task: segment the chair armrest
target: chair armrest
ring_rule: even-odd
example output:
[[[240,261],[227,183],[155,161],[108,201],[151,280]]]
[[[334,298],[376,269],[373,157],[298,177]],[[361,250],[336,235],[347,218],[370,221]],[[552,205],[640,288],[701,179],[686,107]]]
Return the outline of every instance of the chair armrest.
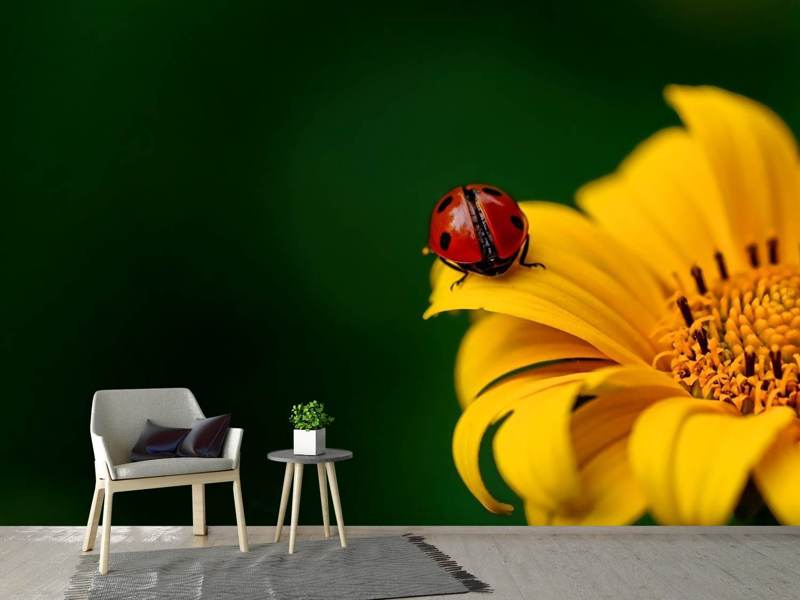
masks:
[[[243,434],[243,429],[239,428],[230,428],[227,435],[223,446],[222,457],[232,459],[234,464],[234,469],[239,467],[240,450]]]
[[[91,439],[95,460],[95,471],[97,476],[104,479],[111,473],[112,479],[115,472],[113,464],[111,460],[105,440],[103,437],[97,434],[91,433]]]

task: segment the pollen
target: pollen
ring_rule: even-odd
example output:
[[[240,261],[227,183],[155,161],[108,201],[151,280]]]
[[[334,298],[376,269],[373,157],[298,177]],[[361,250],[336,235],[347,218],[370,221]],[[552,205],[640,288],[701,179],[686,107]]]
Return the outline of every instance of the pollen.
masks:
[[[748,249],[752,269],[729,276],[722,255],[715,255],[720,276],[715,283],[708,282],[699,268],[694,266],[691,273],[696,289],[693,293],[678,293],[672,300],[671,314],[664,326],[668,332],[664,339],[670,348],[656,357],[655,366],[668,372],[694,396],[728,403],[744,414],[759,414],[775,406],[788,405],[800,414],[798,405],[800,362],[800,266],[778,264],[774,241],[769,243],[769,264],[760,266],[754,249]]]

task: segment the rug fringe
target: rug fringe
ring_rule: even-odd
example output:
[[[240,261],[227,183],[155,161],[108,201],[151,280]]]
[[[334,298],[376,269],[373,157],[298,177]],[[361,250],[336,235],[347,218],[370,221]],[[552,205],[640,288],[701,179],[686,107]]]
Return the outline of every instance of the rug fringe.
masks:
[[[403,537],[418,547],[437,563],[441,568],[463,584],[469,592],[488,593],[492,593],[493,591],[490,585],[482,581],[475,576],[464,569],[454,560],[448,555],[442,552],[435,546],[426,542],[424,536],[416,535],[407,532]]]
[[[92,585],[93,576],[97,566],[96,556],[92,555],[83,555],[76,569],[69,582],[64,594],[64,600],[88,600]]]

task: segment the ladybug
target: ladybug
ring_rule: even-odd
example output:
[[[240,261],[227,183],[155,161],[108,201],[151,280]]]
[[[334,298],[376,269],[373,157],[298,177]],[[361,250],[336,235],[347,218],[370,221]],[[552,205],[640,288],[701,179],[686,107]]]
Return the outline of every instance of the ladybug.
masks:
[[[542,263],[525,261],[529,245],[528,222],[526,216],[512,197],[496,187],[482,184],[469,184],[452,189],[437,202],[431,216],[428,246],[446,265],[464,275],[451,285],[451,290],[462,283],[471,272],[486,276],[497,276],[506,272],[519,256],[519,264],[525,267],[545,267]]]

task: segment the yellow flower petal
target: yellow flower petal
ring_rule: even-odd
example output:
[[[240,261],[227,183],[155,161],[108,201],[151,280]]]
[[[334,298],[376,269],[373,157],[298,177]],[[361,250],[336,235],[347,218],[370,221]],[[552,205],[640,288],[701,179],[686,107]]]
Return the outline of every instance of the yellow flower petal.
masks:
[[[580,496],[580,482],[577,470],[577,462],[570,441],[571,410],[581,389],[581,382],[577,382],[548,388],[521,402],[514,408],[514,412],[499,428],[494,438],[494,453],[497,466],[504,479],[517,495],[552,513],[557,511],[559,506],[568,504]]]
[[[655,303],[644,304],[620,282],[604,270],[576,255],[573,248],[561,248],[544,240],[539,240],[539,243],[532,245],[532,250],[535,254],[536,260],[546,265],[551,274],[557,274],[562,285],[583,290],[607,310],[610,315],[620,318],[635,331],[635,335],[644,341],[651,352],[653,347],[648,341],[658,323],[663,311],[663,296]],[[525,283],[541,283],[541,278],[532,277],[535,273],[519,273]],[[508,279],[513,285],[514,275],[509,274]],[[628,265],[636,264],[632,258]]]
[[[800,175],[794,139],[782,121],[767,108],[751,100],[716,88],[670,86],[665,93],[688,127],[689,131],[673,128],[657,133],[637,148],[614,175],[588,184],[577,195],[579,205],[626,247],[648,257],[648,263],[658,274],[662,283],[669,285],[675,273],[684,287],[693,285],[687,273],[693,264],[700,264],[709,278],[717,274],[712,254],[717,250],[723,251],[730,271],[737,271],[747,265],[745,246],[754,242],[760,244],[761,260],[765,261],[765,242],[768,237],[779,235],[782,256],[796,263],[800,221],[795,201],[800,195]]]
[[[796,422],[781,433],[756,468],[754,473],[757,484],[772,512],[780,522],[786,525],[800,525],[800,425]]]
[[[757,243],[764,263],[764,241],[777,233],[780,237],[782,255],[792,262],[797,262],[798,232],[800,228],[800,214],[797,208],[797,199],[800,195],[800,179],[796,143],[791,133],[780,118],[763,105],[742,96],[709,86],[695,87],[671,86],[666,89],[667,100],[674,106],[687,126],[690,134],[702,147],[715,174],[727,211],[727,218],[733,229],[733,238],[742,244]]]
[[[576,365],[556,365],[511,377],[488,390],[469,405],[460,418],[453,433],[452,448],[454,462],[458,472],[467,487],[486,509],[494,513],[507,514],[513,510],[513,506],[497,501],[488,491],[481,476],[479,466],[479,454],[481,442],[487,428],[508,415],[523,400],[541,390],[578,381],[586,375],[581,372],[575,372]],[[607,363],[597,362],[601,366]]]
[[[637,366],[625,366],[599,370],[589,373],[585,376],[585,392],[598,394],[630,388],[653,388],[671,390],[675,395],[685,393],[684,389],[667,374],[652,368],[644,368]]]
[[[794,419],[793,411],[784,407],[773,408],[757,416],[744,417],[722,402],[681,398],[664,399],[645,411],[635,425],[631,437],[629,450],[634,471],[646,494],[651,511],[658,520],[664,524],[719,525],[728,520],[752,469],[759,461],[778,433]]]
[[[680,389],[668,376],[652,369],[633,367],[611,367],[588,373],[580,380],[544,389],[528,396],[516,404],[513,414],[501,425],[494,439],[495,460],[502,476],[512,489],[525,500],[526,514],[530,522],[537,524],[620,524],[634,520],[644,510],[644,497],[638,489],[625,457],[624,442],[636,417],[643,408],[663,397],[679,393]],[[597,396],[574,410],[578,396]]]
[[[673,395],[679,391],[667,385],[663,386],[640,388],[632,384],[630,388],[605,392],[601,392],[596,398],[578,408],[572,417],[571,430],[572,442],[581,464],[587,462],[600,453],[612,442],[628,435],[640,413],[657,399]]]
[[[538,247],[533,243],[529,259],[544,258],[547,262],[547,270],[516,267],[502,277],[492,278],[475,275],[469,277],[461,286],[451,290],[450,285],[460,277],[453,269],[440,269],[425,318],[443,311],[465,309],[483,309],[533,321],[562,330],[586,341],[620,363],[648,364],[656,352],[656,346],[649,338],[657,323],[654,309],[644,305],[608,274],[571,254],[549,246]]]
[[[648,364],[655,353],[654,347],[619,316],[590,294],[551,272],[538,272],[539,280],[525,285],[520,282],[494,281],[483,278],[468,279],[461,287],[451,292],[447,283],[439,285],[432,304],[424,316],[429,317],[440,312],[465,309],[482,309],[529,320],[560,329],[586,341],[619,363]]]
[[[636,251],[645,258],[647,264],[659,278],[664,287],[675,287],[676,277],[680,278],[684,286],[688,283],[684,275],[690,262],[687,253],[670,239],[668,231],[661,227],[657,220],[648,214],[626,180],[617,173],[594,181],[579,189],[576,196],[577,203],[584,210],[604,229],[616,239],[627,246],[632,253]]]
[[[637,298],[640,306],[658,316],[663,303],[664,291],[641,259],[641,250],[637,248],[635,252],[631,252],[579,212],[566,206],[547,202],[524,202],[519,203],[529,220],[533,252],[543,248],[550,248],[572,256],[581,264],[588,265],[605,273],[625,288],[627,294]],[[577,283],[586,283],[580,270],[563,273]]]
[[[645,210],[659,223],[676,247],[683,249],[687,262],[681,276],[687,282],[691,266],[698,265],[704,270],[707,280],[717,279],[717,269],[713,254],[720,250],[726,258],[728,269],[735,271],[745,266],[741,245],[734,242],[722,197],[710,166],[698,143],[682,128],[669,128],[657,133],[641,145],[622,165],[621,172]]]
[[[627,436],[606,447],[581,468],[582,494],[591,499],[580,511],[572,512],[563,510],[553,515],[550,524],[557,526],[593,526],[630,524],[638,519],[646,511],[646,499],[630,467],[627,455]],[[530,509],[526,504],[526,512],[530,517]]]
[[[486,387],[500,378],[520,369],[550,366],[551,361],[566,360],[590,360],[608,359],[604,354],[586,342],[564,332],[537,323],[500,314],[489,314],[471,326],[462,341],[456,362],[456,389],[461,406],[465,407]]]

